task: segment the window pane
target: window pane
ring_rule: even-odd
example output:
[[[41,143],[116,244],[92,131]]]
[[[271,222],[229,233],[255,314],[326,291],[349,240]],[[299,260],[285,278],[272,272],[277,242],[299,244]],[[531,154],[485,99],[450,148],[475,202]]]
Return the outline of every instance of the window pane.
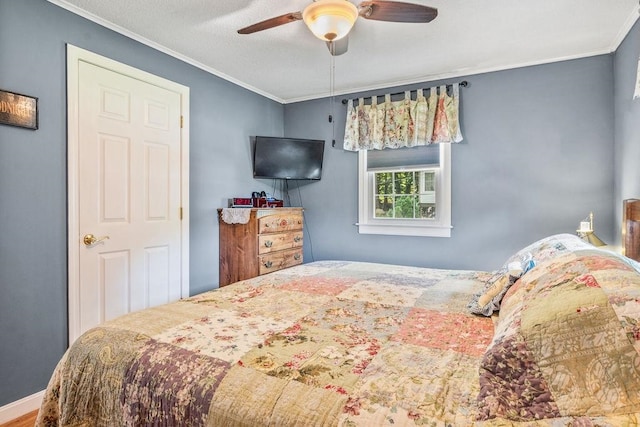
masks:
[[[392,194],[392,184],[393,174],[389,172],[383,172],[381,173],[376,173],[375,176],[375,190],[374,190],[376,194]]]
[[[420,192],[431,191],[435,190],[435,171],[423,171],[421,172],[417,172],[418,176],[419,176],[418,180],[421,184]]]
[[[424,219],[435,219],[436,217],[436,207],[435,203],[433,204],[421,204],[423,203],[419,204],[419,208],[417,214],[417,218]]]
[[[393,217],[393,201],[392,197],[377,196],[375,199],[375,205],[374,216],[377,218],[389,218]]]
[[[397,196],[395,199],[395,209],[394,207],[395,218],[414,218],[416,208],[418,199],[417,196]]]
[[[414,172],[395,172],[394,174],[395,194],[415,194],[416,192],[414,182]]]
[[[436,219],[436,180],[437,172],[433,170],[420,170],[416,171],[409,171],[377,172],[373,173],[375,185],[374,192],[374,218],[413,219],[424,219],[431,220]]]

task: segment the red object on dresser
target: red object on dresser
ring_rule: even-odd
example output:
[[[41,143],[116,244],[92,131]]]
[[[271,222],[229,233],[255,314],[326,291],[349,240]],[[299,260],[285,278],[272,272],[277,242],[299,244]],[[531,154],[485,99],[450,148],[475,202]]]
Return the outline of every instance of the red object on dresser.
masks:
[[[283,207],[283,201],[281,200],[270,200],[266,198],[260,197],[258,198],[253,198],[253,207],[263,208],[266,207]]]

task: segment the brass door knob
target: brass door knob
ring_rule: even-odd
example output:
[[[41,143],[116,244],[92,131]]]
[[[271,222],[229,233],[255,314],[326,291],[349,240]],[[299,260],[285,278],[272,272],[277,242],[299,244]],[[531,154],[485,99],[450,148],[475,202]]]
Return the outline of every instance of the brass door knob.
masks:
[[[96,237],[92,234],[86,234],[83,238],[83,242],[86,246],[90,246],[104,240],[109,239],[109,236],[103,236],[98,238]]]

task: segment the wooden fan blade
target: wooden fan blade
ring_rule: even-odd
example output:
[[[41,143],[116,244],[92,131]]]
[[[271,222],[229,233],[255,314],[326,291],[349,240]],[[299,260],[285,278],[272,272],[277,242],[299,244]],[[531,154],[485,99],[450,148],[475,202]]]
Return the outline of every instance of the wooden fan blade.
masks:
[[[348,35],[340,39],[332,41],[327,41],[326,44],[332,56],[338,56],[343,54],[347,52],[348,48]]]
[[[246,27],[236,31],[240,34],[249,34],[261,31],[303,19],[301,12],[292,12],[279,16],[268,19]]]
[[[410,3],[380,0],[374,0],[370,1],[364,1],[359,4],[359,15],[366,19],[382,21],[414,23],[426,23],[435,19],[438,13],[437,9],[422,5]]]

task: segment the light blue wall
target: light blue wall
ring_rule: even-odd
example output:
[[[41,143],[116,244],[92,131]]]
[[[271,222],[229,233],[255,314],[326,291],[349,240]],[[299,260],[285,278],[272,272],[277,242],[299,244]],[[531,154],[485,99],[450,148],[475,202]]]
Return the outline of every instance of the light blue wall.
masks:
[[[640,99],[633,100],[638,60],[640,53],[640,23],[636,23],[616,52],[614,64],[615,82],[615,165],[615,181],[616,237],[617,241],[621,242],[622,218],[622,200],[630,198],[640,198]]]
[[[611,54],[590,58],[465,77],[470,86],[461,90],[461,119],[465,143],[452,146],[452,238],[434,238],[360,235],[354,225],[357,220],[357,154],[341,150],[346,107],[339,102],[347,96],[336,96],[336,148],[326,147],[323,180],[300,187],[315,259],[354,259],[444,268],[497,269],[512,252],[535,240],[554,233],[574,233],[580,220],[594,211],[597,234],[606,241],[611,241],[614,224],[613,207],[613,62]],[[285,136],[333,140],[332,128],[327,119],[332,106],[327,99],[285,105]],[[405,87],[349,95],[351,96],[402,92]],[[406,88],[429,87],[442,82],[431,82]],[[309,261],[311,248],[306,246],[305,257]]]
[[[190,166],[190,289],[192,294],[213,288],[218,283],[218,232],[216,211],[230,197],[264,189],[252,179],[250,163],[250,134],[283,135],[283,106],[81,18],[43,0],[0,0],[0,88],[39,97],[40,129],[34,131],[0,125],[0,406],[44,389],[56,363],[66,349],[67,341],[66,85],[65,62],[65,44],[69,43],[191,87]]]

